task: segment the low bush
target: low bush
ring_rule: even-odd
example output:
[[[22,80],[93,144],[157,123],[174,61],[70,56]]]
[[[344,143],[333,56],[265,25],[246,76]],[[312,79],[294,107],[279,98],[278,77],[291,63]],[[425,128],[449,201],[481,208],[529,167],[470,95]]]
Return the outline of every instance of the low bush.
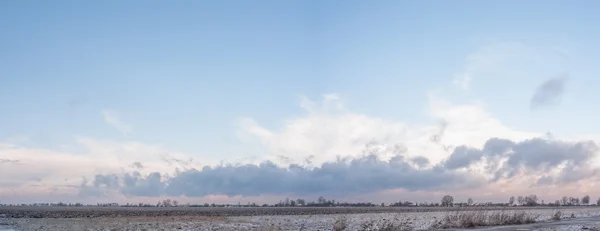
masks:
[[[555,221],[560,221],[562,218],[562,213],[559,209],[559,211],[556,211],[552,217],[552,220]]]

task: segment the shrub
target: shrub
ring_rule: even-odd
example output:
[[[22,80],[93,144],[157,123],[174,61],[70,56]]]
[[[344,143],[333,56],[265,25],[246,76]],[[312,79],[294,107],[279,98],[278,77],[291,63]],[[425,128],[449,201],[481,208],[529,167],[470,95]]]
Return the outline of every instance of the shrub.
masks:
[[[333,227],[333,231],[342,231],[346,230],[347,226],[348,226],[347,222],[347,218],[343,216],[342,217],[338,217],[334,222]]]
[[[557,221],[561,220],[562,218],[562,212],[560,211],[556,211],[552,217],[552,220]]]

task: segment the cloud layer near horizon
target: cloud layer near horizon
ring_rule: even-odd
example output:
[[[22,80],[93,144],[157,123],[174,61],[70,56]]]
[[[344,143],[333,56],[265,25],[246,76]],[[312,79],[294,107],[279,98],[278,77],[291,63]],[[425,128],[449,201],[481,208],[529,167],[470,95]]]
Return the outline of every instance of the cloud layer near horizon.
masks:
[[[35,192],[38,199],[50,195],[81,196],[77,198],[126,198],[175,196],[200,197],[209,195],[248,196],[289,195],[334,195],[351,197],[393,190],[400,190],[438,197],[436,193],[485,190],[480,193],[518,190],[522,187],[553,187],[558,185],[564,188],[579,184],[592,185],[597,176],[598,146],[592,141],[541,139],[545,134],[520,131],[509,128],[487,113],[481,105],[455,105],[431,95],[427,114],[432,118],[432,125],[411,125],[352,112],[345,108],[339,96],[327,94],[322,101],[303,100],[301,105],[307,114],[289,120],[278,130],[267,129],[249,117],[238,120],[238,131],[242,142],[261,144],[261,156],[222,163],[218,160],[202,159],[202,163],[192,156],[170,150],[163,147],[135,142],[102,141],[89,138],[78,138],[77,142],[85,151],[75,152],[38,149],[9,144],[0,144],[0,162],[2,174],[0,194],[4,196]]]
[[[447,160],[440,164],[430,166],[426,166],[427,159],[423,157],[409,159],[399,154],[387,160],[382,160],[373,149],[370,154],[363,157],[339,159],[313,168],[296,165],[281,167],[269,161],[258,164],[210,166],[206,166],[201,169],[191,169],[177,172],[174,176],[163,176],[157,171],[144,176],[136,171],[120,175],[96,175],[91,184],[82,184],[80,193],[92,195],[101,195],[107,191],[114,190],[129,196],[184,196],[193,197],[220,194],[232,196],[241,195],[245,196],[289,194],[302,196],[319,194],[345,196],[395,189],[402,189],[410,191],[430,191],[474,188],[501,180],[508,180],[525,175],[536,175],[546,183],[571,183],[596,177],[597,169],[588,163],[598,156],[598,146],[593,142],[566,142],[536,138],[519,142],[504,139],[492,138],[480,149],[463,146],[457,147]]]

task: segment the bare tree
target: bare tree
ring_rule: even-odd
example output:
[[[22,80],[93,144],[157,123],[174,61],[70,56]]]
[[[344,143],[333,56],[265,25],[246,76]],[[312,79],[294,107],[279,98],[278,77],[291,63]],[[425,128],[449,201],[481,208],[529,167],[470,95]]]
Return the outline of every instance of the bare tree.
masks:
[[[570,201],[569,200],[566,196],[563,196],[561,200],[562,200],[562,205],[564,206],[568,205]]]
[[[596,203],[599,207],[600,205],[600,198],[599,198]]]
[[[172,204],[171,199],[166,199],[162,201],[162,206],[165,207],[171,207]]]
[[[449,195],[444,195],[446,196],[443,196],[441,200],[441,204],[442,206],[446,206],[449,207],[453,205],[453,197]]]
[[[172,202],[173,206],[177,207],[179,204],[180,203],[176,200],[173,200]]]
[[[581,204],[588,205],[590,201],[590,199],[589,195],[585,195],[582,199],[581,201],[583,203]]]
[[[509,199],[509,200],[508,204],[511,205],[513,205],[515,202],[515,197],[513,196],[512,195]]]
[[[570,201],[570,205],[579,205],[579,198],[570,197],[569,199]]]
[[[471,206],[472,204],[473,206],[473,202],[472,198],[468,198],[467,203],[467,205]]]
[[[303,199],[297,199],[296,202],[298,206],[305,206],[305,200]]]
[[[524,201],[524,197],[522,196],[518,196],[517,199],[518,205],[523,205],[525,200]]]

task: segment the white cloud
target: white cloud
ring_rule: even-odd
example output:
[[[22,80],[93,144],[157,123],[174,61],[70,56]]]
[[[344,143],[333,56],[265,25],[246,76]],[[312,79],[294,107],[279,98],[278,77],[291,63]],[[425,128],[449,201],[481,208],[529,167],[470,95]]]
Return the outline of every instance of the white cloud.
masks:
[[[321,102],[311,101],[303,97],[301,101],[301,107],[306,111],[305,115],[288,120],[280,130],[270,130],[262,126],[251,118],[239,118],[239,132],[255,136],[268,150],[267,159],[282,164],[279,156],[284,156],[296,163],[301,163],[308,159],[315,164],[335,160],[337,156],[348,157],[354,157],[361,156],[366,147],[380,149],[381,157],[389,157],[401,152],[410,157],[424,156],[436,163],[447,157],[453,146],[464,145],[480,147],[491,137],[507,138],[516,141],[539,136],[541,133],[519,131],[511,129],[487,113],[481,105],[454,105],[432,95],[429,100],[429,112],[428,116],[434,123],[421,125],[412,125],[353,112],[344,107],[339,96],[326,95]],[[441,126],[438,121],[444,121],[443,137],[437,142],[432,141],[432,136],[439,135]]]
[[[103,110],[102,113],[104,117],[105,122],[112,126],[116,129],[122,133],[126,134],[134,132],[133,131],[133,126],[121,120],[120,115],[118,111],[108,110]]]

